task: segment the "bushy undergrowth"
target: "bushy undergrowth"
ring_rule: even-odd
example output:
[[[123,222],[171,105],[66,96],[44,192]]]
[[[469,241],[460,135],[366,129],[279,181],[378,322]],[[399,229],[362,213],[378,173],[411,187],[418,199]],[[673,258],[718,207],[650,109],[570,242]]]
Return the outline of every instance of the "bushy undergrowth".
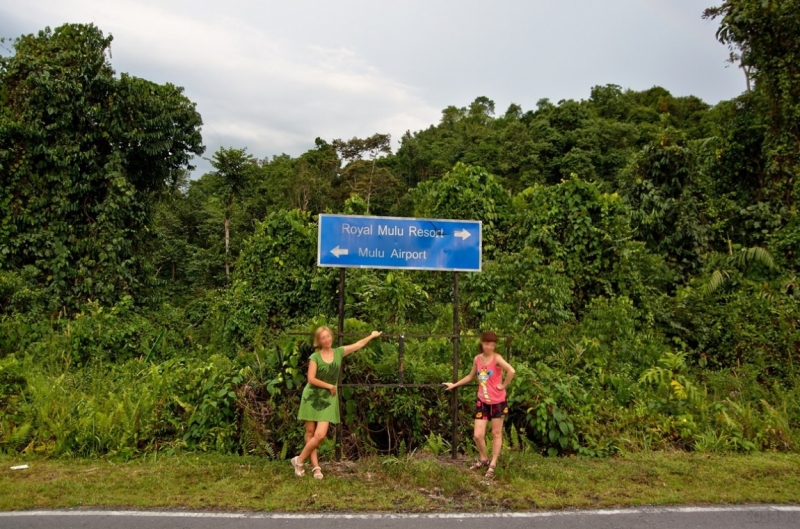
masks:
[[[31,333],[25,347],[0,359],[0,446],[4,452],[83,456],[106,454],[127,457],[155,451],[193,450],[256,454],[274,458],[284,457],[301,447],[302,431],[296,417],[310,347],[306,337],[257,335],[251,346],[234,352],[195,342],[197,329],[190,326],[173,307],[163,307],[161,323],[139,316],[123,303],[107,311],[96,308],[70,321],[58,321]],[[581,323],[548,324],[500,349],[519,372],[509,394],[511,412],[506,428],[509,448],[550,454],[609,455],[615,452],[648,449],[680,449],[711,452],[797,449],[800,414],[798,379],[792,375],[766,379],[757,364],[712,365],[655,331],[627,297],[595,298]],[[343,388],[343,451],[349,458],[378,453],[403,454],[421,448],[440,453],[449,447],[450,397],[440,388]],[[435,384],[450,378],[452,346],[447,339],[406,340],[403,380],[411,384]],[[396,383],[398,343],[389,337],[347,359],[345,382]],[[474,388],[460,390],[461,451],[471,451],[471,413]],[[460,364],[467,366],[475,352],[473,339],[464,339]],[[364,333],[371,327],[353,318],[347,322],[347,332]],[[13,320],[5,320],[2,329],[23,325]],[[310,328],[325,321],[317,319],[300,328]],[[322,452],[333,450],[329,441]]]
[[[616,452],[656,448],[707,451],[797,450],[800,439],[800,378],[795,367],[798,338],[798,290],[792,273],[779,270],[767,248],[730,247],[727,254],[709,254],[692,280],[670,291],[677,269],[631,237],[630,214],[618,197],[601,192],[598,186],[573,177],[557,185],[533,187],[521,193],[497,215],[493,203],[467,206],[490,211],[509,239],[486,260],[483,273],[464,277],[460,307],[465,329],[492,329],[508,337],[499,350],[518,370],[509,395],[511,412],[505,426],[510,447],[553,455],[605,456]],[[143,308],[127,296],[111,307],[89,301],[78,313],[46,319],[36,301],[44,296],[28,285],[24,274],[1,273],[0,294],[8,304],[0,316],[0,450],[63,455],[111,454],[126,457],[153,451],[197,450],[284,457],[300,448],[304,439],[296,415],[311,347],[307,336],[335,313],[336,274],[317,268],[313,258],[316,228],[314,217],[298,212],[276,212],[262,221],[238,258],[230,288],[206,291],[180,304]],[[404,382],[433,385],[419,388],[342,388],[342,449],[349,458],[378,453],[403,454],[422,447],[436,453],[448,449],[451,398],[438,384],[452,377],[452,343],[447,339],[407,339],[404,352]],[[452,276],[427,272],[353,270],[348,272],[346,333],[356,337],[377,328],[391,334],[449,333],[452,328]],[[346,360],[344,382],[391,383],[398,382],[398,341],[388,336]],[[471,451],[473,388],[459,391],[461,451]],[[492,184],[490,174],[459,165],[460,179]],[[460,363],[465,372],[475,353],[475,338],[463,338]],[[439,198],[458,202],[446,177]],[[432,203],[421,202],[419,215],[434,214]],[[495,200],[490,193],[470,195],[470,201]]]

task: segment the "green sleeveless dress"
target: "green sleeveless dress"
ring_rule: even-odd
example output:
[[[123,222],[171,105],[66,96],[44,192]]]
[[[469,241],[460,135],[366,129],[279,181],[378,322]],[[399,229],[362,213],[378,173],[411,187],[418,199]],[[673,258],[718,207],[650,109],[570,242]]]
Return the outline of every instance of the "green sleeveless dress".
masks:
[[[331,395],[330,391],[307,383],[303,391],[297,419],[305,421],[339,423],[340,418],[338,398]],[[317,378],[322,381],[337,386],[344,353],[344,347],[333,348],[334,358],[331,363],[326,363],[318,352],[311,354],[310,361],[317,363]]]

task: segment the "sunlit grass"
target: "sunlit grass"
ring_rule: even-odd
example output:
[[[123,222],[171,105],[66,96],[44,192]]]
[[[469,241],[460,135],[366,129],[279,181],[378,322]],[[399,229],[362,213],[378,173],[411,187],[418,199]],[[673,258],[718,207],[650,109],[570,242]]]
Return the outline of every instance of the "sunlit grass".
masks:
[[[187,454],[156,459],[152,456],[127,462],[110,459],[25,459],[0,456],[0,510],[71,507],[106,507],[292,511],[330,510],[335,511],[405,511],[526,509],[694,503],[795,502],[800,500],[800,455],[767,453],[717,456],[680,453],[644,453],[604,459],[548,458],[510,451],[503,456],[495,481],[487,482],[467,469],[467,461],[421,455],[405,460],[371,458],[355,462],[325,464],[326,479],[320,482],[309,477],[295,478],[288,464],[251,457]],[[8,467],[24,462],[31,468],[12,472]]]

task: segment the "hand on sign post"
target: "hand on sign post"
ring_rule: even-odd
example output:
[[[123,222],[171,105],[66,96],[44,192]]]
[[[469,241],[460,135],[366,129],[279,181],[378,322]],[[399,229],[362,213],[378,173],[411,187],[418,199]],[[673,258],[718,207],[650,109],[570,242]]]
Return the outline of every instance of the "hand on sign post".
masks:
[[[477,373],[476,367],[473,362],[471,372],[461,379],[454,383],[450,382],[445,382],[442,384],[446,387],[446,391],[462,386],[468,383],[474,379]]]

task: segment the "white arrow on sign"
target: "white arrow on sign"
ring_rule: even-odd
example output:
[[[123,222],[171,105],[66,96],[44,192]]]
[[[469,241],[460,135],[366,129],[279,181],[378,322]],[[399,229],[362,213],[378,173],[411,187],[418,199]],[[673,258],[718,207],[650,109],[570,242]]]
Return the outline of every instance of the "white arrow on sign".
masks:
[[[342,255],[348,255],[349,251],[348,249],[342,249],[337,245],[331,252],[332,254],[338,258]]]
[[[471,234],[465,229],[463,229],[459,231],[455,231],[454,234],[457,238],[458,237],[462,238],[462,240],[466,240],[467,238],[471,236]]]

